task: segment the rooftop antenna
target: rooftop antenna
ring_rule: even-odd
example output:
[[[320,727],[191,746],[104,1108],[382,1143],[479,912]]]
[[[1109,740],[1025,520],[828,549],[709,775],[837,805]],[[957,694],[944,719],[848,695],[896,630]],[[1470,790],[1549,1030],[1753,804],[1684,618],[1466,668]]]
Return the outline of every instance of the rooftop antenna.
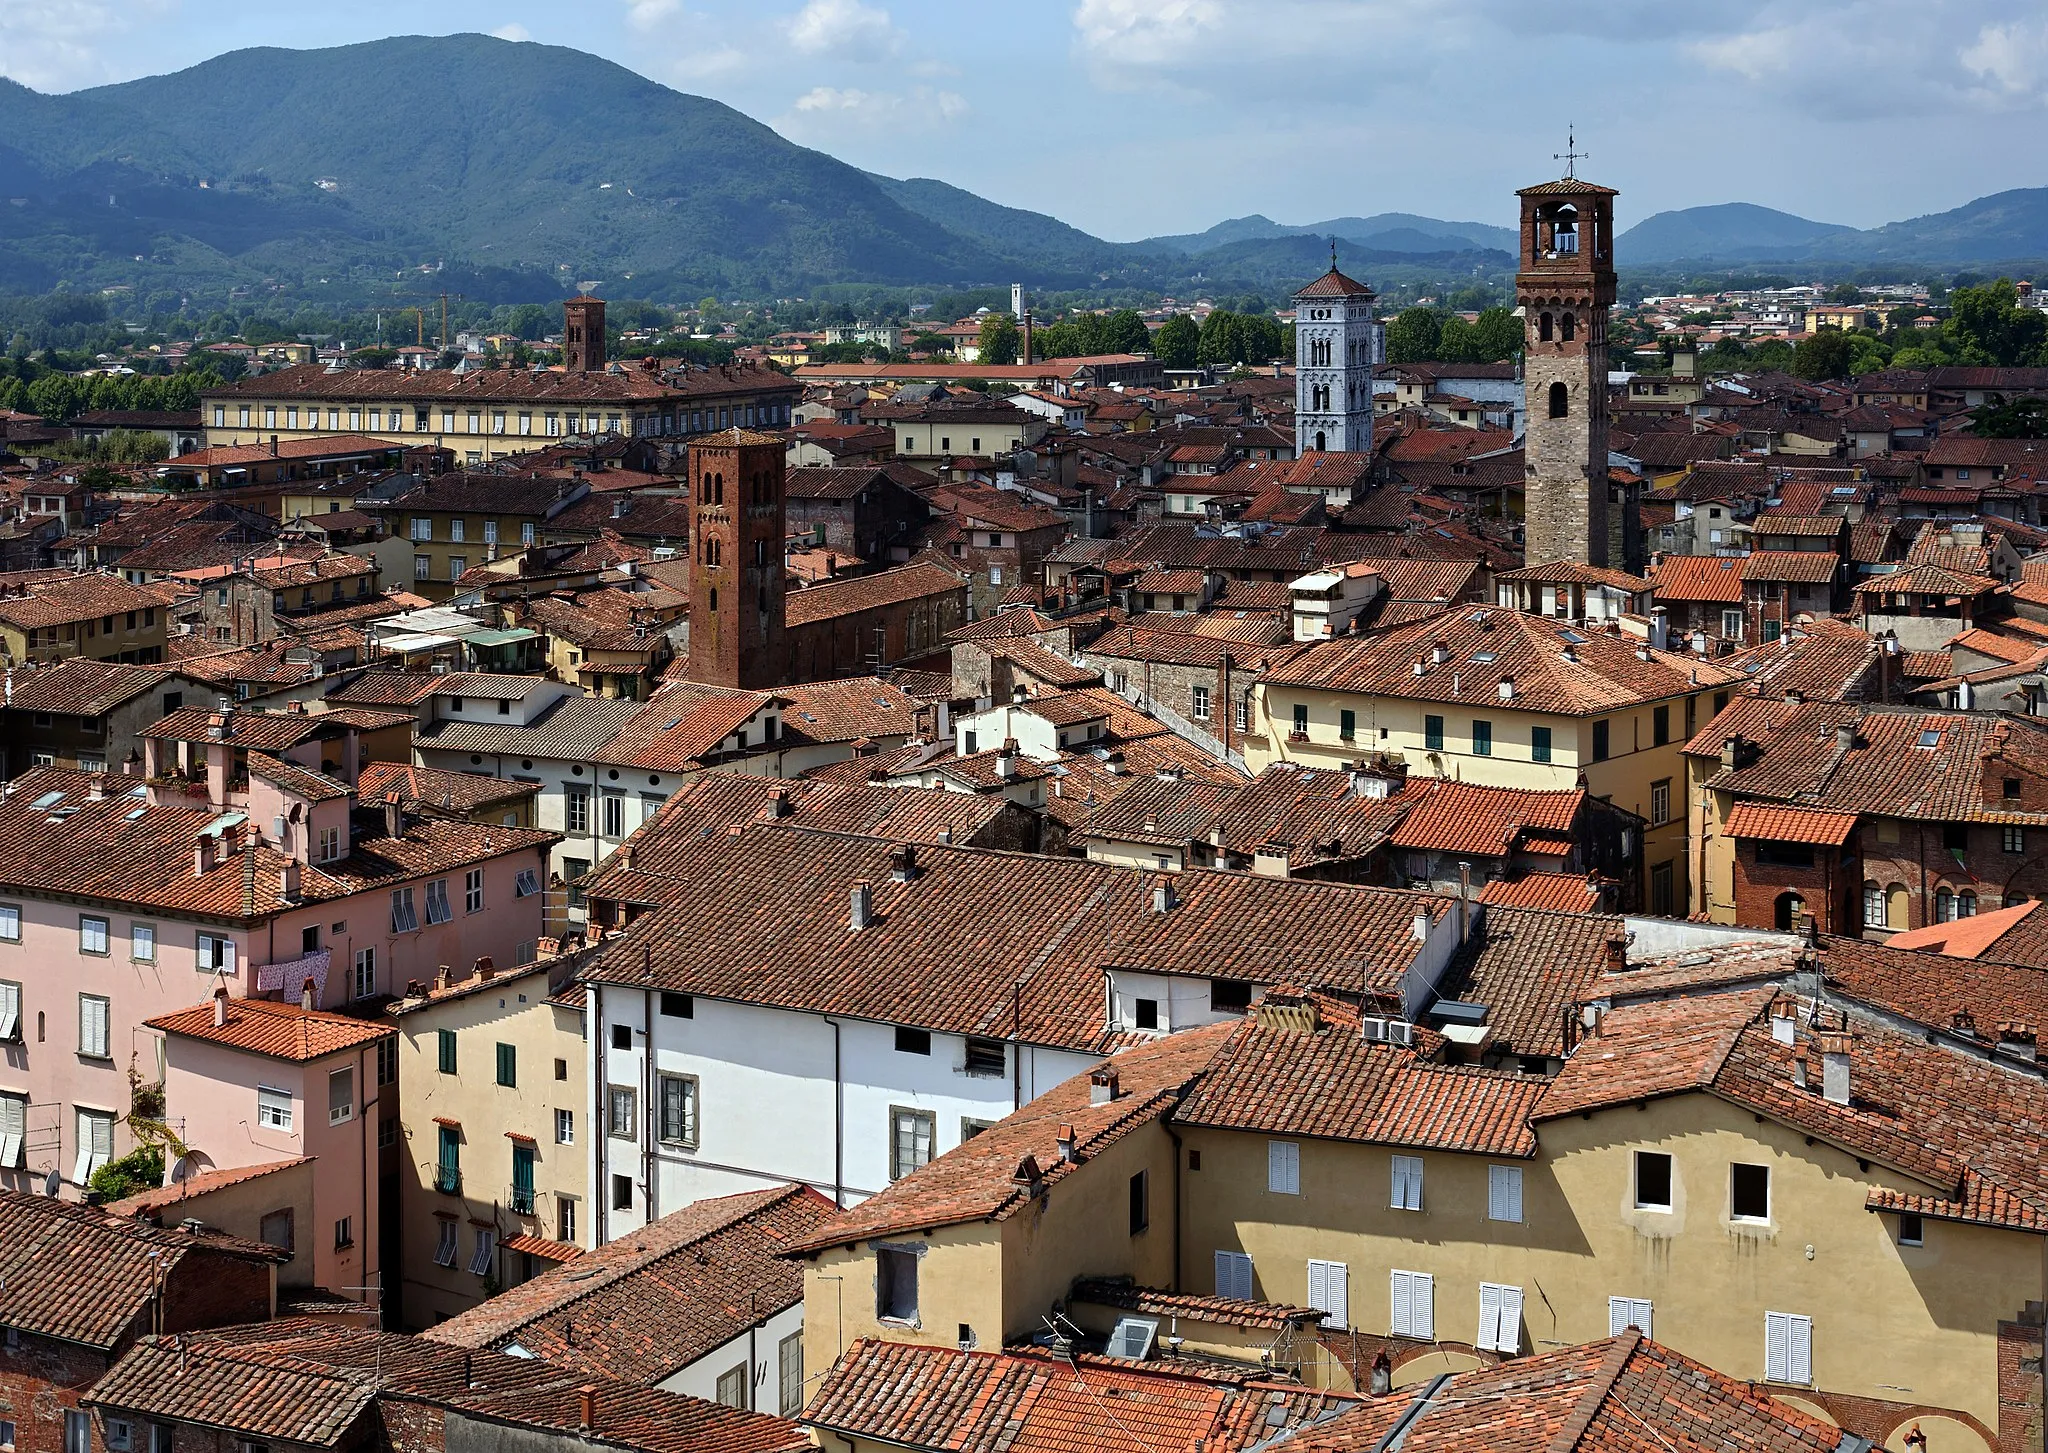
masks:
[[[1568,123],[1568,148],[1566,153],[1554,154],[1554,159],[1562,159],[1568,163],[1564,179],[1571,180],[1575,179],[1575,164],[1577,160],[1588,159],[1588,154],[1576,152],[1575,133],[1575,125]]]
[[[1330,246],[1331,270],[1333,273],[1337,271],[1337,238],[1333,235],[1329,238]]]

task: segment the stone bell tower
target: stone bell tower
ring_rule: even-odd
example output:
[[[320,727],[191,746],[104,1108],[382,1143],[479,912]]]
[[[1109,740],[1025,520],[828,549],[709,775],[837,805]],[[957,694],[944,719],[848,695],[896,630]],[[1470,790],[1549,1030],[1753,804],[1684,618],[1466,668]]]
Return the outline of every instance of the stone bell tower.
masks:
[[[1383,327],[1375,320],[1373,290],[1338,271],[1333,243],[1330,270],[1295,294],[1296,386],[1296,456],[1300,457],[1315,451],[1371,453],[1374,413],[1371,374],[1383,357]]]
[[[566,300],[564,304],[565,322],[563,358],[566,372],[576,374],[605,371],[606,363],[605,302],[584,294]]]
[[[1525,554],[1530,565],[1568,560],[1637,571],[1640,527],[1611,515],[1608,472],[1607,319],[1616,295],[1612,223],[1614,189],[1568,176],[1521,190],[1520,258],[1515,290],[1525,326],[1524,380],[1526,401]]]
[[[689,679],[698,683],[742,689],[763,689],[785,684],[788,665],[785,631],[784,568],[786,445],[778,438],[734,428],[693,439],[687,450],[692,503],[690,593]]]

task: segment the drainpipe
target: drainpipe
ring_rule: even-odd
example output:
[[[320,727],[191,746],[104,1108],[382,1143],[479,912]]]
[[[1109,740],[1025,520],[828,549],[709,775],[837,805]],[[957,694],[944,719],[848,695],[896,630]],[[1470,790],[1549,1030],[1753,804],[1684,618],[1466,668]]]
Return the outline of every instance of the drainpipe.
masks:
[[[592,1247],[604,1246],[609,1240],[609,1210],[610,1202],[606,1156],[605,1116],[608,1109],[604,1089],[606,1081],[604,1060],[608,1050],[602,1005],[602,982],[592,982],[587,1017],[586,1042],[590,1043],[593,1080],[587,1130],[593,1145],[595,1168],[591,1190],[595,1213],[595,1237]]]
[[[1013,1082],[1013,1112],[1021,1107],[1023,1045],[1021,1041],[1021,979],[1013,982],[1013,1025],[1011,1038],[1012,1044]]]
[[[844,1084],[842,1070],[841,1039],[841,1022],[827,1015],[820,1015],[821,1019],[832,1028],[834,1038],[833,1057],[834,1117],[834,1205],[844,1209]]]
[[[653,1069],[654,1041],[652,1030],[654,1020],[652,989],[643,989],[643,1043],[641,1080],[643,1135],[641,1155],[646,1224],[651,1225],[657,1218],[657,1189],[656,1134],[658,1108],[654,1103],[655,1082]]]

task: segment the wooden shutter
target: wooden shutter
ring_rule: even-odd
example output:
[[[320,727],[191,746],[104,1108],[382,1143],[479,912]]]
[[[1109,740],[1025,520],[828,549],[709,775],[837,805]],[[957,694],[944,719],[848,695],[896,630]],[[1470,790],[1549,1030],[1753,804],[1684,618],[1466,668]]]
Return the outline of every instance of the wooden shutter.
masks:
[[[1421,1158],[1397,1155],[1392,1158],[1392,1187],[1391,1204],[1394,1209],[1421,1210],[1423,1171]]]
[[[1609,1297],[1609,1335],[1618,1335],[1632,1325],[1641,1330],[1645,1337],[1653,1337],[1653,1304],[1651,1300],[1623,1297]]]
[[[1521,1206],[1521,1173],[1519,1167],[1491,1166],[1489,1170],[1489,1219],[1504,1222],[1518,1222],[1522,1219]]]
[[[1772,1381],[1791,1381],[1790,1315],[1776,1312],[1766,1312],[1765,1379]]]
[[[1217,1250],[1215,1258],[1216,1296],[1248,1300],[1253,1298],[1253,1262],[1248,1254]]]
[[[1779,1314],[1785,1329],[1785,1363],[1784,1381],[1807,1385],[1812,1382],[1811,1349],[1811,1318],[1803,1315]]]
[[[1390,1335],[1410,1336],[1413,1318],[1412,1309],[1412,1290],[1410,1274],[1395,1269],[1391,1274],[1390,1296],[1391,1300]]]
[[[1268,1142],[1269,1154],[1269,1193],[1299,1194],[1299,1146],[1292,1142],[1273,1140]]]
[[[1348,1268],[1345,1263],[1310,1259],[1308,1263],[1309,1306],[1325,1313],[1324,1324],[1339,1327],[1348,1326]]]
[[[1412,1282],[1411,1335],[1426,1340],[1434,1339],[1433,1276],[1423,1273],[1411,1273]]]
[[[1489,1350],[1497,1347],[1500,1337],[1502,1292],[1503,1288],[1495,1284],[1481,1283],[1479,1325],[1476,1344],[1479,1348]]]
[[[1501,1286],[1500,1290],[1500,1308],[1495,1347],[1498,1351],[1511,1354],[1520,1351],[1523,1307],[1523,1289],[1517,1286]]]

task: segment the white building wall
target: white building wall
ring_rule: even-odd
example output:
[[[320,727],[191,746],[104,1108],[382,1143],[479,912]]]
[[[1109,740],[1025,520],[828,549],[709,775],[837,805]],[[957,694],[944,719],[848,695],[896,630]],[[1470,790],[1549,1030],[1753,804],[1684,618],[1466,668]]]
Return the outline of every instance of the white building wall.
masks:
[[[715,1402],[719,1377],[735,1368],[750,1364],[751,1410],[770,1415],[779,1415],[782,1405],[779,1347],[784,1338],[801,1335],[806,1307],[801,1301],[777,1313],[753,1331],[736,1337],[656,1385],[661,1389]],[[792,1401],[799,1406],[804,1399],[801,1385],[793,1392]]]

